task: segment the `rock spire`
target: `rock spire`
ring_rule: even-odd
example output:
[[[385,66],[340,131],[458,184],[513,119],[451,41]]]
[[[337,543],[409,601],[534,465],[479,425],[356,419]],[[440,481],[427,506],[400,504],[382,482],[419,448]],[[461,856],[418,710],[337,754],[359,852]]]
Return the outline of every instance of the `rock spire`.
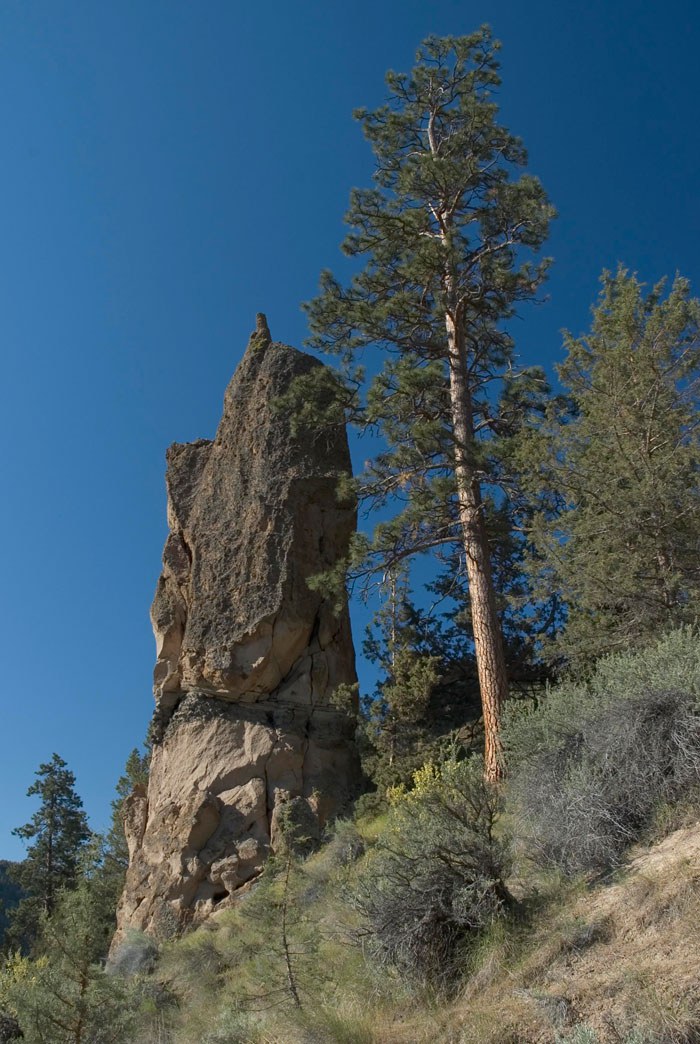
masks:
[[[172,445],[167,452],[168,534],[151,614],[156,641],[154,744],[148,789],[137,789],[128,801],[126,829],[131,861],[119,910],[116,944],[130,927],[164,938],[226,906],[258,875],[277,836],[281,811],[303,821],[305,833],[316,834],[356,791],[359,775],[351,715],[333,704],[335,690],[356,682],[352,640],[346,606],[339,611],[306,583],[309,578],[334,566],[346,553],[355,522],[354,506],[336,499],[337,476],[351,469],[345,429],[298,432],[275,403],[295,378],[322,364],[312,357],[272,340],[262,312],[243,358],[225,394],[223,415],[214,440]]]

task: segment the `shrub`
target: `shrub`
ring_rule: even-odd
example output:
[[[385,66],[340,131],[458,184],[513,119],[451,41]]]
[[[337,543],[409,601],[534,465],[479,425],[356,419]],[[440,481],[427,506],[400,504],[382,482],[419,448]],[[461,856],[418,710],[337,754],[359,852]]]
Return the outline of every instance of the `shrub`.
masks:
[[[530,853],[543,865],[558,868],[567,874],[607,870],[619,864],[628,846],[642,836],[660,806],[685,799],[700,787],[700,640],[688,629],[670,635],[641,653],[614,656],[602,661],[587,684],[564,684],[552,690],[539,709],[513,718],[506,724],[505,737],[510,770],[509,795],[516,825]]]
[[[366,921],[366,931],[376,957],[392,964],[418,982],[446,987],[462,972],[466,947],[513,902],[503,881],[508,867],[507,843],[495,837],[494,828],[501,808],[498,792],[484,782],[480,759],[459,762],[451,760],[438,767],[429,765],[415,773],[413,791],[398,788],[391,794],[393,806],[388,825],[366,862],[357,885],[356,900]]]
[[[234,1009],[224,1009],[214,1021],[214,1027],[202,1037],[200,1044],[251,1044],[251,1035],[253,1028],[250,1017],[244,1013]]]
[[[337,820],[333,825],[330,837],[325,847],[326,857],[331,867],[346,867],[358,861],[365,852],[365,843],[353,822],[346,820]]]
[[[108,959],[105,968],[106,974],[127,977],[153,972],[158,956],[158,948],[152,939],[141,932],[132,930],[127,933],[126,938]]]

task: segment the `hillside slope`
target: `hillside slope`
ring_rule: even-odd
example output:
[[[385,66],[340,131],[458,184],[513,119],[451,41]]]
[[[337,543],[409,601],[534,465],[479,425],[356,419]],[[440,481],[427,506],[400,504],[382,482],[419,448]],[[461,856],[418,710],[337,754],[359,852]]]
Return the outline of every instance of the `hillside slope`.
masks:
[[[548,1044],[555,1041],[600,1042],[639,1041],[692,1042],[700,1038],[700,823],[677,831],[649,849],[638,849],[616,881],[573,894],[555,910],[544,909],[523,949],[508,940],[493,945],[459,1002],[452,1007],[450,1020],[460,1026],[461,1040],[510,1044]],[[421,1039],[408,1027],[392,1036],[395,1042]]]
[[[346,898],[372,849],[377,824],[365,824],[359,849],[352,853],[342,832],[298,866],[286,887],[284,874],[259,885],[244,900],[199,930],[164,948],[156,975],[178,1001],[165,1016],[172,1044],[456,1044],[692,1044],[700,1039],[700,823],[676,831],[654,846],[634,850],[626,867],[611,880],[593,885],[540,881],[540,893],[524,900],[525,915],[511,924],[499,923],[478,947],[464,989],[450,1000],[408,986],[390,965],[378,966],[364,960],[362,928]],[[302,1006],[292,1003],[282,954],[279,911],[289,909],[288,942]]]

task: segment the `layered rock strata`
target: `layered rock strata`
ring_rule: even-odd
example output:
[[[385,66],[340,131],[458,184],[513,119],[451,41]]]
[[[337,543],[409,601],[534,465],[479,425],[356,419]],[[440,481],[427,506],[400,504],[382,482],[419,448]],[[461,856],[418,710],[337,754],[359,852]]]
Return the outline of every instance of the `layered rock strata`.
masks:
[[[337,499],[338,475],[351,469],[345,429],[295,432],[288,415],[275,405],[292,381],[322,364],[289,346],[272,342],[263,315],[225,395],[223,416],[214,440],[174,445],[167,452],[168,536],[152,612],[156,643],[154,744],[148,789],[137,789],[127,802],[126,830],[131,862],[119,910],[117,944],[131,927],[164,938],[226,906],[258,874],[277,839],[281,816],[300,822],[307,837],[319,833],[327,819],[348,801],[360,779],[351,714],[339,708],[333,694],[357,680],[347,608],[338,609],[307,585],[308,578],[333,568],[345,555],[355,522],[354,507]]]

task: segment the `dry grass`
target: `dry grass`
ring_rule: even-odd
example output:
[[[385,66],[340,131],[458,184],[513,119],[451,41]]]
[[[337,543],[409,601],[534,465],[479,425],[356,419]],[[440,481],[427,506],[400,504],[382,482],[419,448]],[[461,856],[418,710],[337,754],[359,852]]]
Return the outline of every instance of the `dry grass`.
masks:
[[[468,986],[461,1000],[454,1007],[454,1018],[462,1018],[467,1040],[482,1044],[512,1039],[524,1044],[549,1044],[572,1025],[585,1024],[596,1030],[600,1041],[618,1043],[635,1029],[644,1029],[654,1041],[673,1042],[700,1042],[700,825],[680,830],[649,850],[639,851],[617,883],[602,885],[563,904],[558,912],[546,916],[525,956],[515,963],[495,953]],[[500,1027],[488,1025],[497,1011]]]

